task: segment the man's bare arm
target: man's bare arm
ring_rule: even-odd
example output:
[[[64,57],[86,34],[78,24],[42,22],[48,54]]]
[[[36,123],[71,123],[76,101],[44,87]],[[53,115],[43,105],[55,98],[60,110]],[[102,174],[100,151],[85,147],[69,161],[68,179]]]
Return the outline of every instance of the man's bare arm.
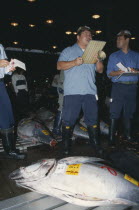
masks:
[[[103,62],[99,61],[96,63],[96,71],[99,73],[103,73],[104,67]]]
[[[109,73],[110,74],[108,75],[113,77],[114,76],[118,76],[122,74],[123,73],[125,72],[121,70],[117,70],[119,71],[112,71]]]
[[[69,61],[58,61],[57,64],[57,70],[67,70],[75,66],[78,66],[82,64],[83,63],[83,59],[80,57],[76,58],[75,60]]]

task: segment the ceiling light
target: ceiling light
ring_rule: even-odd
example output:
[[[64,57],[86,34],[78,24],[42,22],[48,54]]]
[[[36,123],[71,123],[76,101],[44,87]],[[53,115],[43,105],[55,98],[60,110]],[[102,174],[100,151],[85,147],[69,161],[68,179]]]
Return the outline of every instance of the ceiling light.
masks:
[[[69,31],[64,32],[68,35],[69,35],[73,32]]]
[[[13,44],[17,45],[19,43],[16,41],[14,41]]]
[[[99,34],[103,32],[101,30],[97,30],[96,33],[97,34]]]
[[[77,35],[77,32],[73,32],[74,35]]]
[[[12,22],[11,25],[15,27],[19,25],[17,22]]]
[[[30,2],[35,2],[37,0],[26,0]]]
[[[35,25],[33,24],[29,24],[30,27],[35,27]]]
[[[93,17],[92,18],[96,19],[100,18],[100,15],[96,14],[91,16]]]
[[[52,24],[54,21],[51,19],[50,19],[46,21],[48,24]]]
[[[56,49],[58,47],[55,45],[51,47],[54,49]]]
[[[135,37],[131,37],[132,41],[133,40],[137,39]]]

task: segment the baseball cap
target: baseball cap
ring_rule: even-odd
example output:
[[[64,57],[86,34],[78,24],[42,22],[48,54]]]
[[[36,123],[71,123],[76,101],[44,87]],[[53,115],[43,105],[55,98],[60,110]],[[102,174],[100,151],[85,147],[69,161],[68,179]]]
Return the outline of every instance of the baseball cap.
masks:
[[[91,32],[92,35],[93,33],[93,32],[91,28],[87,26],[83,26],[79,27],[77,31],[77,35],[79,35],[83,32],[86,31],[86,30]]]
[[[116,35],[119,36],[127,36],[129,39],[131,36],[131,32],[128,30],[122,30]]]

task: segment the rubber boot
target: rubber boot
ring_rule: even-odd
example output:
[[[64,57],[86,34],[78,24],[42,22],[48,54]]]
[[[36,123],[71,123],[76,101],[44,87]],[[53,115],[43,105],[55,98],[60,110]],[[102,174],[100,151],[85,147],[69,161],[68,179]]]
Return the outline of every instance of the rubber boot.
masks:
[[[54,135],[59,136],[63,135],[62,134],[61,132],[62,118],[62,112],[60,111],[58,111],[55,118],[54,122],[53,131],[52,131]]]
[[[98,126],[96,125],[92,125],[94,126],[87,126],[89,136],[90,144],[94,147],[96,152],[98,155],[102,155],[103,154],[103,150],[102,150],[98,136]]]
[[[124,118],[123,122],[124,126],[124,133],[126,140],[130,142],[134,142],[133,138],[131,134],[131,119],[127,118]]]
[[[118,120],[116,119],[111,119],[110,123],[109,132],[109,146],[115,146],[116,144],[116,139],[115,135],[117,130],[117,126]]]
[[[63,151],[65,155],[68,155],[70,153],[72,144],[72,138],[73,128],[69,126],[64,126],[63,124],[62,129],[62,137],[63,147],[64,151]]]
[[[1,134],[3,147],[6,154],[7,159],[8,158],[15,159],[24,159],[25,157],[25,155],[23,154],[18,153],[16,149],[15,142],[16,144],[14,136],[14,130],[12,126],[12,128],[6,129],[1,129]]]

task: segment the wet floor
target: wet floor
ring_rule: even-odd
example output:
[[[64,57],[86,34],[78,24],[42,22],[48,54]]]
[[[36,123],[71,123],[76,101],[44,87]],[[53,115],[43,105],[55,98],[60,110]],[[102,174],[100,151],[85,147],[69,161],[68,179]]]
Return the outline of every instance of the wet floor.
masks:
[[[28,157],[24,160],[23,160],[1,159],[1,152],[0,155],[0,201],[13,197],[23,194],[30,191],[23,188],[19,188],[13,181],[9,180],[9,174],[16,169],[20,167],[29,165],[32,163],[44,158],[53,158],[60,159],[64,157],[62,153],[62,143],[60,142],[54,147],[56,148],[52,148],[48,145],[41,145],[34,147],[29,147],[26,152],[27,156]],[[87,140],[83,139],[75,139],[77,140],[73,141],[72,150],[70,156],[94,156],[98,157],[94,150],[89,144]],[[134,153],[139,154],[139,144],[130,144],[125,141],[121,141],[120,146],[119,144],[119,149],[122,149],[134,152]],[[107,136],[101,136],[102,146],[105,152],[104,151],[104,156],[107,157],[114,149],[112,149],[108,148],[107,140]]]

